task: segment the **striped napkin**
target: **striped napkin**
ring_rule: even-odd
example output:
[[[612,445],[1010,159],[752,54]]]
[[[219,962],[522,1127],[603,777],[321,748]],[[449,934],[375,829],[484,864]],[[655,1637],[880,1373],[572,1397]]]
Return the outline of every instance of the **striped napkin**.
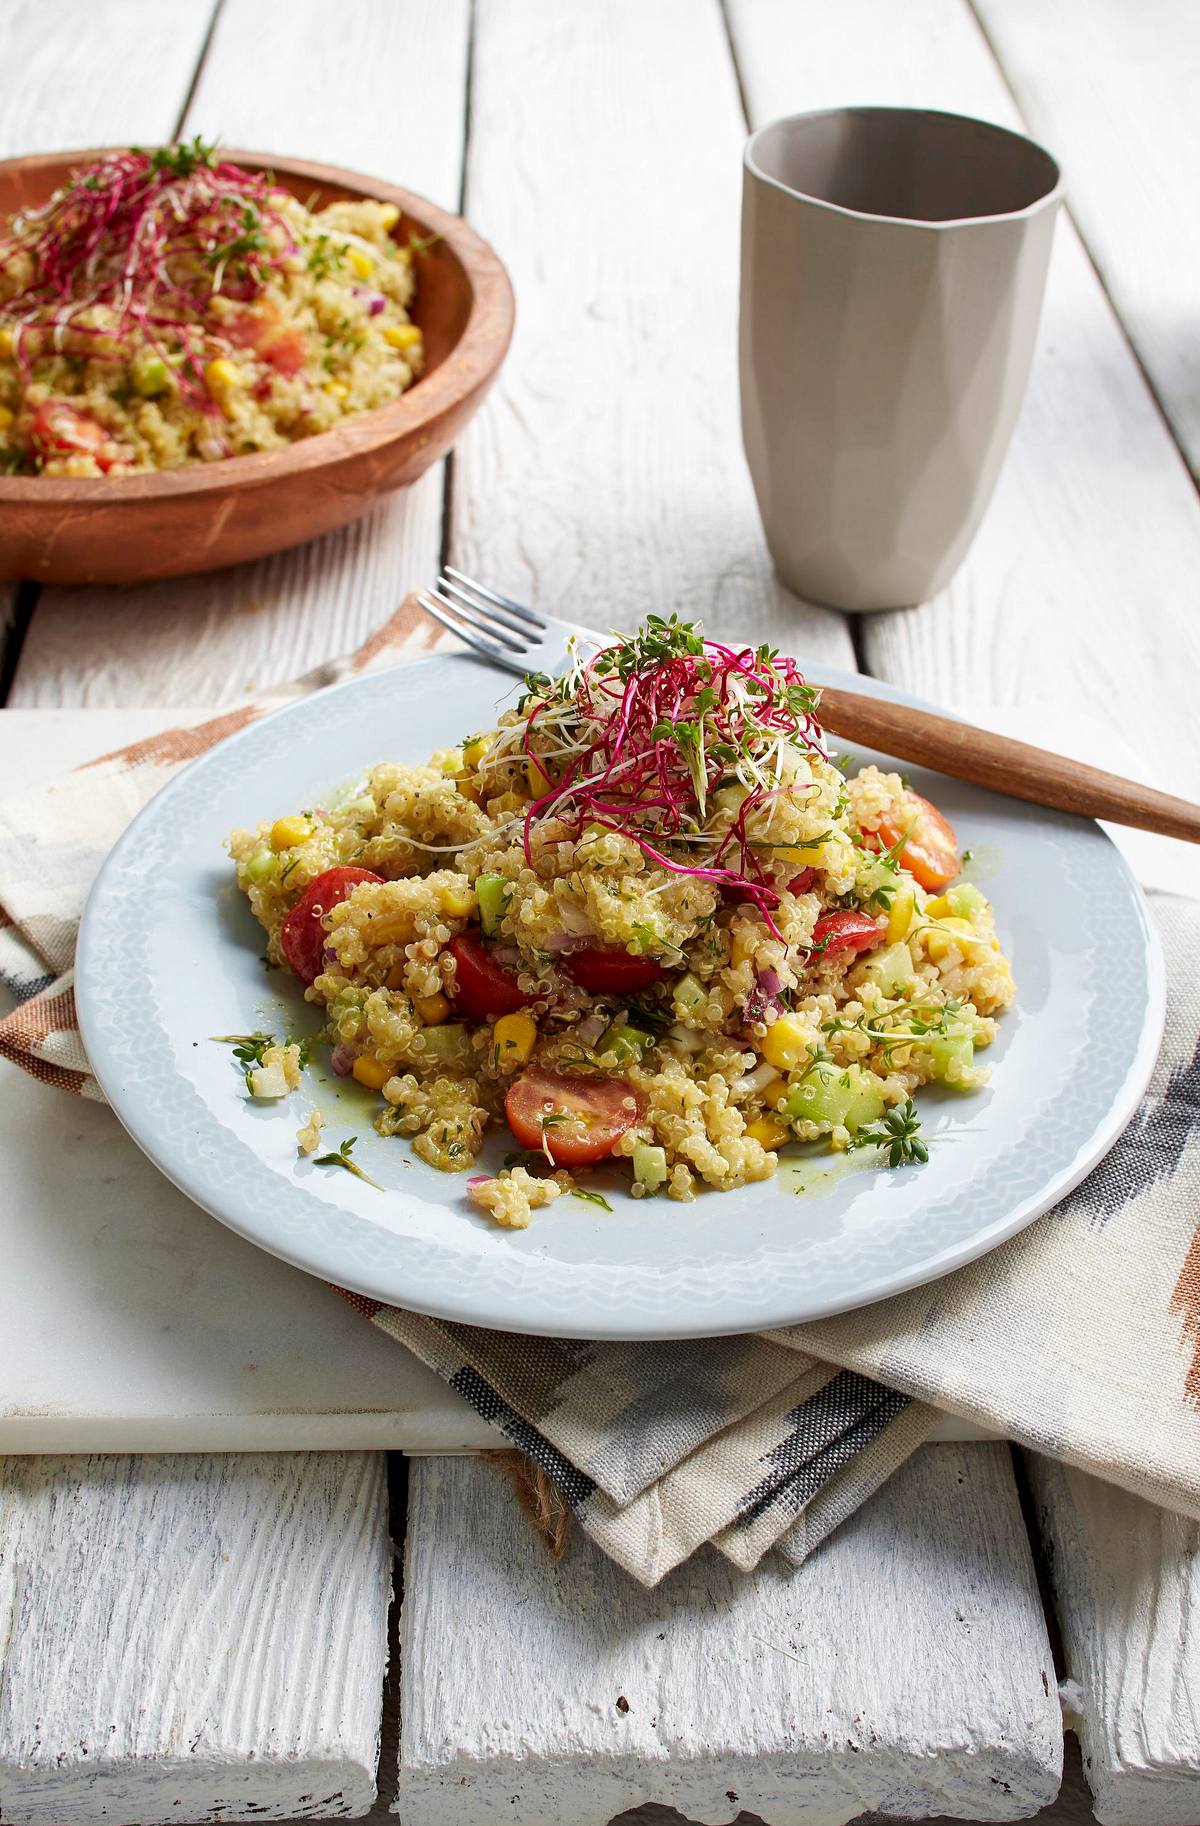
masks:
[[[346,1294],[368,1320],[435,1370],[522,1455],[524,1496],[550,1536],[569,1514],[633,1577],[652,1585],[706,1541],[747,1570],[771,1548],[797,1566],[927,1438],[943,1409],[1115,1481],[1165,1506],[1200,1517],[1200,907],[1180,897],[1154,896],[1173,984],[1166,1042],[1146,1102],[1118,1147],[1064,1205],[987,1257],[941,1281],[858,1312],[768,1335],[656,1344],[538,1339],[443,1323]],[[422,656],[435,641],[411,598],[364,648],[283,690],[216,717],[185,723],[92,762],[46,788],[0,805],[0,977],[18,1003],[0,1025],[0,1052],[50,1086],[100,1099],[77,1029],[71,980],[75,938],[86,893],[104,854],[133,815],[180,767],[267,710],[342,677]]]

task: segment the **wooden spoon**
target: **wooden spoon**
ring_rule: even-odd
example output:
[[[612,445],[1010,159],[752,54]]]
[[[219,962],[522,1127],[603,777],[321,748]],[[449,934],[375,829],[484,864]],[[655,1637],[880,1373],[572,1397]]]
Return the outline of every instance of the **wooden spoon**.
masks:
[[[1102,819],[1200,843],[1200,806],[1120,776],[944,716],[833,687],[822,687],[818,716],[825,730],[943,773],[1027,801],[1092,818]]]

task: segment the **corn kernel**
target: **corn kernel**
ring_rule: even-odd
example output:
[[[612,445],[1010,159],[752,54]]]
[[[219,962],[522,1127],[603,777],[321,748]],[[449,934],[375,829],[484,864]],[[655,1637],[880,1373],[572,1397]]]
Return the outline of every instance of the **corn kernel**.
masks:
[[[0,430],[7,430],[13,423],[16,415],[6,406],[0,405]]]
[[[770,1026],[762,1043],[762,1055],[778,1072],[787,1072],[795,1069],[807,1056],[810,1039],[809,1031],[795,1015],[783,1014]]]
[[[422,1023],[428,1026],[436,1026],[445,1022],[451,1011],[451,1004],[444,994],[438,992],[431,995],[414,998],[414,1007]]]
[[[757,936],[743,928],[740,928],[733,933],[731,948],[731,963],[735,967],[745,961],[752,955],[757,943]]]
[[[441,911],[449,917],[460,918],[468,917],[476,908],[476,898],[474,889],[467,885],[452,884],[442,888],[439,895]]]
[[[236,389],[244,384],[244,378],[241,371],[233,361],[223,357],[219,357],[210,361],[205,368],[205,378],[211,390]]]
[[[418,326],[408,323],[387,326],[383,333],[385,342],[392,348],[402,352],[410,349],[421,341],[422,333]]]
[[[932,928],[925,933],[925,948],[928,956],[934,961],[943,961],[953,949],[958,949],[966,958],[971,955],[977,944],[968,921],[952,916],[944,919],[941,926]]]
[[[774,846],[773,855],[778,859],[793,863],[800,867],[816,866],[827,860],[823,844],[809,847],[795,846]]]
[[[526,769],[526,776],[530,793],[535,799],[550,791],[553,783],[548,775],[535,758],[531,757],[527,760]]]
[[[908,936],[916,909],[915,896],[911,890],[899,890],[895,895],[889,912],[886,938],[889,945],[898,943]]]
[[[381,1090],[383,1086],[394,1073],[393,1067],[370,1055],[362,1054],[355,1058],[352,1067],[352,1075],[360,1083],[372,1090]]]
[[[400,944],[409,942],[414,934],[414,915],[406,909],[379,916],[371,920],[366,931],[367,940],[371,945]]]
[[[490,815],[494,817],[523,810],[527,803],[527,799],[517,792],[508,791],[488,799],[487,808]]]
[[[12,355],[14,347],[14,336],[12,331],[5,327],[0,327],[0,358],[6,358]]]
[[[764,1115],[750,1124],[746,1131],[747,1136],[759,1142],[764,1149],[773,1149],[784,1143],[789,1137],[789,1130],[773,1116]]]
[[[400,216],[399,208],[393,204],[380,205],[379,216],[380,225],[385,231],[391,229],[398,223]]]
[[[392,966],[386,978],[385,985],[389,990],[398,990],[404,987],[405,979],[405,964],[401,962]]]
[[[310,821],[300,816],[291,816],[278,818],[271,827],[270,836],[271,848],[277,853],[305,843],[312,833],[313,827]]]
[[[209,362],[204,372],[211,393],[218,399],[222,409],[227,417],[234,417],[235,407],[234,397],[244,384],[244,378],[239,368],[231,361],[219,357]]]
[[[370,277],[375,269],[375,263],[368,254],[358,248],[350,247],[348,255],[349,264],[357,276],[364,279]]]
[[[325,384],[323,391],[331,397],[343,402],[349,396],[349,390],[344,382],[333,380]]]
[[[786,1081],[782,1076],[777,1075],[761,1088],[760,1094],[769,1111],[772,1111],[775,1105],[786,1093],[788,1087]]]
[[[502,1017],[495,1023],[494,1036],[501,1064],[525,1064],[531,1056],[537,1039],[538,1030],[535,1022],[530,1016],[523,1014],[510,1014]]]
[[[477,772],[480,764],[492,747],[492,739],[485,735],[474,738],[463,747],[462,756],[464,769]]]
[[[925,913],[932,918],[941,918],[953,915],[953,906],[949,898],[943,894],[931,898],[926,902]]]

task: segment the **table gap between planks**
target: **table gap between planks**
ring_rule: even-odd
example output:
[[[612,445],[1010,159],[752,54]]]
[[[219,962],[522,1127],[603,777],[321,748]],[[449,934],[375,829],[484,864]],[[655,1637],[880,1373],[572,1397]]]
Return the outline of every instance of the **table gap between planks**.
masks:
[[[1164,225],[1176,171],[1155,145],[1185,138],[1182,94],[1155,60],[1156,21],[1123,14],[1110,51],[1077,0],[1061,0],[1053,26],[1030,0],[918,0],[902,13],[877,0],[817,11],[778,0],[621,0],[569,10],[526,0],[355,0],[331,17],[315,0],[110,0],[86,13],[66,0],[23,0],[5,21],[9,68],[22,74],[0,97],[0,153],[167,137],[176,129],[380,171],[467,213],[508,262],[518,294],[518,337],[494,396],[445,467],[344,533],[238,571],[141,590],[7,593],[12,706],[224,704],[358,643],[443,554],[530,599],[609,626],[615,602],[679,609],[735,634],[787,643],[812,662],[855,663],[949,704],[1102,701],[1136,722],[1149,763],[1184,791],[1199,790],[1188,706],[1162,680],[1194,673],[1200,637],[1183,611],[1200,554],[1195,492],[1163,416],[1189,445],[1191,384],[1173,327]],[[414,1467],[400,1673],[405,1686],[398,1780],[406,1820],[516,1819],[594,1821],[648,1797],[717,1821],[754,1805],[770,1823],[947,1807],[972,1818],[1014,1818],[1052,1797],[1060,1748],[1045,1634],[1007,1456],[1000,1447],[929,1447],[800,1579],[735,1580],[706,1558],[654,1595],[631,1591],[582,1540],[554,1572],[536,1558],[489,1466],[432,1460]],[[960,574],[935,603],[854,624],[789,596],[771,579],[739,446],[734,364],[738,155],[746,121],[848,98],[950,107],[1019,126],[1016,102],[1065,162],[1077,217],[1102,268],[1103,285],[1069,221],[1062,221],[1031,394],[989,519]],[[387,1625],[387,1505],[379,1453],[5,1461],[0,1491],[0,1806],[11,1820],[58,1822],[360,1812],[372,1795]],[[1081,1731],[1106,1819],[1178,1819],[1200,1811],[1200,1760],[1186,1702],[1200,1677],[1188,1568],[1196,1530],[1132,1512],[1124,1523],[1150,1546],[1118,1579],[1093,1523],[1109,1494],[1050,1467],[1035,1475],[1041,1528],[1054,1548],[1069,1671],[1085,1680]],[[1151,180],[1130,178],[1111,212],[1102,116],[1118,97]],[[1121,1680],[1120,1634],[1150,1591],[1161,1609],[1141,1652],[1141,1690]],[[636,1675],[654,1707],[613,1714],[608,1686]],[[949,1563],[977,1611],[948,1623]],[[870,1613],[847,1613],[842,1594],[871,1590],[876,1567],[886,1574]],[[1123,65],[1141,60],[1156,80],[1131,91]],[[952,1545],[929,1528],[939,1512],[957,1518]],[[892,1644],[872,1632],[892,1605]]]

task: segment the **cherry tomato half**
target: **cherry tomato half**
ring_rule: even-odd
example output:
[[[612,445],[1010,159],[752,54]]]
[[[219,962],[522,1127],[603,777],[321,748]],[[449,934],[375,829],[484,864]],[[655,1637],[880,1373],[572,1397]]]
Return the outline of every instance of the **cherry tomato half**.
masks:
[[[591,1164],[610,1155],[617,1140],[637,1120],[642,1110],[642,1102],[626,1079],[564,1074],[538,1068],[523,1075],[511,1086],[506,1097],[506,1114],[512,1133],[522,1147],[548,1151],[555,1164],[570,1167]]]
[[[878,831],[878,848],[892,848],[909,831],[898,859],[922,887],[930,891],[940,891],[959,875],[960,865],[956,836],[950,824],[934,805],[917,793],[908,791],[906,812],[899,815],[888,814],[881,820]]]
[[[303,330],[296,324],[283,319],[277,307],[271,302],[250,307],[234,315],[224,327],[224,333],[235,346],[249,348],[263,360],[284,374],[294,375],[304,367],[308,358],[308,340]]]
[[[813,934],[814,949],[822,947],[821,955],[829,955],[840,952],[858,953],[871,948],[882,940],[884,933],[875,920],[858,911],[840,910],[823,915],[815,923]]]
[[[453,1001],[469,1021],[482,1021],[490,1017],[515,1012],[528,1005],[531,999],[519,986],[516,976],[496,962],[491,949],[475,932],[464,932],[452,939],[449,948],[456,962],[456,974]]]
[[[664,966],[653,958],[633,955],[622,949],[589,948],[569,955],[564,961],[563,968],[581,988],[592,994],[622,996],[635,993],[660,979],[664,973]]]
[[[73,454],[90,455],[103,472],[125,466],[131,461],[130,455],[98,421],[63,401],[47,400],[36,409],[31,426],[31,440],[44,459]]]
[[[364,882],[381,882],[383,878],[368,869],[350,866],[339,866],[324,871],[309,884],[285,919],[280,934],[281,949],[288,963],[306,985],[311,984],[321,972],[323,964],[322,954],[326,933],[321,917],[346,898],[356,886]]]

